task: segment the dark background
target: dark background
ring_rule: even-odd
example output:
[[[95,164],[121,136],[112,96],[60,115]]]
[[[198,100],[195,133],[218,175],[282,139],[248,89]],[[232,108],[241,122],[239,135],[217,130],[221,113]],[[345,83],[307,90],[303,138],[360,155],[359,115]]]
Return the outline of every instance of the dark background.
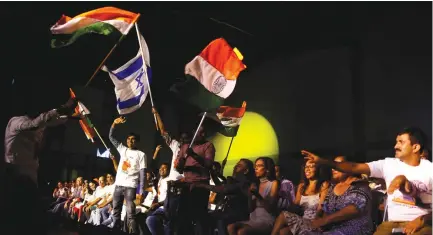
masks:
[[[234,93],[226,101],[227,105],[239,106],[244,99],[248,102],[248,110],[259,113],[269,120],[276,132],[279,142],[280,162],[286,174],[297,183],[299,177],[300,149],[308,149],[327,155],[340,153],[352,156],[358,161],[368,161],[393,155],[396,133],[404,127],[412,125],[421,127],[431,139],[432,132],[432,10],[431,2],[249,2],[90,2],[40,3],[4,2],[0,4],[3,34],[0,38],[3,106],[1,120],[3,129],[9,118],[31,108],[43,111],[57,107],[69,98],[68,88],[73,87],[77,94],[92,113],[92,120],[107,143],[109,126],[117,115],[113,85],[105,73],[99,73],[87,89],[82,88],[114,43],[115,39],[98,35],[85,35],[68,48],[50,49],[50,27],[64,14],[72,17],[89,10],[109,5],[140,13],[139,26],[148,44],[154,78],[151,86],[156,104],[169,131],[176,134],[180,129],[189,129],[197,119],[197,110],[182,103],[168,92],[170,85],[183,74],[184,66],[213,39],[223,36],[234,47],[238,47],[245,57],[244,62],[248,67],[241,75]],[[111,161],[96,157],[96,148],[101,146],[100,142],[92,145],[85,137],[77,123],[69,123],[65,126],[52,129],[47,133],[47,145],[41,158],[41,181],[46,181],[72,177],[78,174],[92,177],[112,170]],[[128,123],[118,131],[121,139],[132,130],[142,135],[141,147],[150,158],[156,143],[161,142],[155,133],[149,98],[140,110],[128,116]],[[112,68],[119,66],[135,55],[139,47],[134,29],[108,60],[107,65]],[[166,147],[162,152],[162,162],[170,159],[171,153]],[[213,19],[230,24],[242,30],[217,22]]]

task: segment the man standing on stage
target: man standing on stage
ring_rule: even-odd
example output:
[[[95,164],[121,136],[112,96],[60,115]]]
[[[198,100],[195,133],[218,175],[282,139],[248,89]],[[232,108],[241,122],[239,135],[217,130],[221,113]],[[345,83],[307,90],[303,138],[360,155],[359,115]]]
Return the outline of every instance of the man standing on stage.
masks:
[[[4,202],[2,211],[8,211],[9,215],[7,216],[10,221],[3,221],[6,226],[5,231],[13,231],[17,234],[25,234],[29,232],[33,232],[37,233],[41,226],[40,220],[42,213],[40,206],[38,186],[38,169],[39,165],[38,154],[43,146],[44,134],[46,127],[59,125],[65,123],[67,119],[71,117],[78,100],[70,98],[68,102],[59,108],[38,114],[33,114],[30,110],[33,108],[28,106],[26,115],[12,117],[6,126],[4,144],[5,150],[4,161],[4,169],[0,169],[1,173],[6,174],[1,177],[5,187],[0,188],[4,193],[5,198],[0,201]],[[18,218],[22,215],[22,211],[26,211],[28,218],[27,222],[31,223],[24,226]]]
[[[38,116],[34,115],[15,116],[10,119],[6,128],[5,135],[5,159],[7,170],[13,170],[15,174],[27,178],[37,186],[37,182],[38,158],[37,153],[42,147],[45,128],[48,126],[54,126],[62,124],[71,116],[77,104],[76,99],[70,99],[67,103],[58,108],[39,114]]]
[[[143,195],[144,191],[146,171],[146,157],[145,153],[137,149],[136,143],[140,140],[139,135],[132,133],[127,136],[125,147],[124,145],[113,137],[113,132],[117,124],[121,124],[127,122],[123,116],[115,119],[110,129],[109,138],[112,143],[117,149],[120,155],[120,159],[116,177],[114,194],[113,195],[113,223],[114,227],[118,227],[120,223],[121,212],[124,198],[126,202],[127,218],[129,222],[128,227],[130,234],[136,234],[138,230],[135,218],[136,214],[134,201],[136,197],[137,186],[138,187],[139,195]]]

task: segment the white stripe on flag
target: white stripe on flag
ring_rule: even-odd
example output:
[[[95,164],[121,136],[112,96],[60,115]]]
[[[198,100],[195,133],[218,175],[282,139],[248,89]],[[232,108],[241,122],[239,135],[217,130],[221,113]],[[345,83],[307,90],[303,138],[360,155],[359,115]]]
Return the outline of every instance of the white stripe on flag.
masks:
[[[117,108],[120,115],[131,113],[139,109],[146,99],[149,88],[146,79],[149,79],[149,83],[151,78],[150,58],[147,45],[142,35],[141,36],[145,61],[144,63],[141,55],[140,50],[135,57],[130,60],[125,64],[117,69],[111,71],[106,66],[102,66],[102,70],[108,73],[115,86],[115,92],[117,100]]]

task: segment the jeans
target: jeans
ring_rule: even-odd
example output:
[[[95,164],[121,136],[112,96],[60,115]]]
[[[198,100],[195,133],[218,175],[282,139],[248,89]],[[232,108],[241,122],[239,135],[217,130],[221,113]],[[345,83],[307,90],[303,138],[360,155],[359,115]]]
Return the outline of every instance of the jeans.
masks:
[[[102,221],[104,221],[108,219],[110,215],[109,208],[110,210],[110,206],[109,204],[104,207],[100,209],[100,210]]]
[[[135,212],[136,207],[134,201],[136,197],[136,188],[125,187],[116,185],[113,196],[113,223],[114,227],[120,226],[121,216],[121,212],[124,198],[126,202],[126,208],[128,223],[128,228],[130,233],[137,233],[137,227],[135,219],[136,217],[136,210]]]
[[[150,212],[147,218],[146,219],[146,224],[149,230],[152,235],[156,235],[163,234],[162,230],[164,229],[163,221],[164,215],[164,208],[160,207],[154,211]]]
[[[54,214],[61,214],[62,216],[64,208],[64,207],[67,202],[68,201],[63,201],[63,202],[56,204],[52,210],[50,211]]]

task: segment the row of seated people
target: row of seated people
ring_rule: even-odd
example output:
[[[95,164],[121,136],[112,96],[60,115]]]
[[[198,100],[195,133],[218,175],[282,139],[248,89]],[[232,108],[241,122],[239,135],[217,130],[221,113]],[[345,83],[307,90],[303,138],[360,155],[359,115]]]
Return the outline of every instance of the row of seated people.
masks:
[[[303,175],[295,194],[293,185],[290,181],[277,178],[278,169],[271,158],[263,157],[257,158],[254,163],[246,159],[241,159],[233,169],[233,175],[226,179],[219,174],[214,174],[218,169],[210,170],[214,185],[206,183],[187,184],[187,191],[182,184],[182,177],[172,177],[173,167],[168,164],[162,164],[159,169],[159,176],[153,187],[148,187],[144,200],[138,202],[134,214],[124,216],[125,225],[130,218],[135,218],[140,228],[140,233],[163,234],[179,234],[177,228],[181,223],[183,214],[176,212],[186,206],[173,204],[184,192],[202,188],[208,193],[210,201],[216,204],[204,218],[194,220],[196,227],[209,228],[208,233],[218,230],[218,234],[240,235],[238,234],[372,234],[379,225],[375,234],[389,234],[385,232],[394,228],[404,229],[407,233],[422,234],[431,230],[431,225],[417,218],[425,218],[426,212],[431,211],[431,168],[429,172],[425,170],[431,167],[431,161],[420,159],[423,145],[420,140],[411,140],[415,144],[403,146],[403,137],[409,142],[407,131],[399,135],[396,147],[396,158],[388,158],[366,164],[348,163],[344,157],[338,157],[330,161],[323,160],[311,153],[303,151],[307,161],[303,167]],[[363,173],[375,177],[385,179],[387,188],[386,194],[392,198],[387,200],[389,224],[377,220],[378,200],[371,196],[376,192],[368,180],[353,172]],[[108,200],[99,195],[99,201],[83,209],[90,214],[84,216],[88,223],[110,225],[110,204],[102,205]],[[409,167],[403,160],[413,159],[418,161],[418,166]],[[404,179],[406,174],[408,178],[415,175],[420,181]],[[186,209],[194,210],[194,202],[189,202]],[[108,209],[105,218],[101,213],[106,205]],[[402,151],[412,147],[412,152]],[[209,191],[217,193],[214,197]],[[332,165],[334,169],[326,168]],[[409,195],[413,200],[407,200]],[[69,207],[63,204],[65,210]]]
[[[195,185],[194,187],[206,188],[211,192],[209,198],[209,217],[212,222],[209,227],[209,232],[218,231],[218,234],[248,234],[252,233],[271,234],[302,234],[312,226],[324,227],[324,224],[310,224],[306,225],[306,221],[316,218],[317,213],[336,212],[347,206],[354,205],[359,215],[354,217],[350,220],[332,225],[344,234],[366,234],[371,234],[373,227],[371,212],[372,198],[368,182],[358,177],[349,175],[336,171],[332,171],[332,184],[325,169],[310,163],[304,165],[302,178],[296,190],[291,181],[280,177],[279,166],[275,166],[271,158],[258,158],[255,164],[244,158],[238,162],[233,170],[233,175],[227,179],[221,176],[213,176],[209,185]],[[89,181],[83,181],[82,177],[77,177],[75,191],[66,197],[61,193],[65,190],[60,181],[53,194],[56,200],[52,207],[51,212],[84,223],[112,227],[112,195],[114,191],[114,178],[111,174],[99,177],[98,182]],[[149,171],[147,175],[148,187],[143,201],[135,200],[138,225],[141,234],[159,234],[168,229],[167,225],[170,220],[164,210],[164,203],[169,193],[170,165],[165,163],[160,166],[158,179],[154,181]],[[126,207],[122,211],[122,221],[126,221]],[[220,165],[215,163],[215,168],[218,173]],[[338,157],[335,161],[343,161],[344,157]],[[255,200],[256,206],[251,202]]]

